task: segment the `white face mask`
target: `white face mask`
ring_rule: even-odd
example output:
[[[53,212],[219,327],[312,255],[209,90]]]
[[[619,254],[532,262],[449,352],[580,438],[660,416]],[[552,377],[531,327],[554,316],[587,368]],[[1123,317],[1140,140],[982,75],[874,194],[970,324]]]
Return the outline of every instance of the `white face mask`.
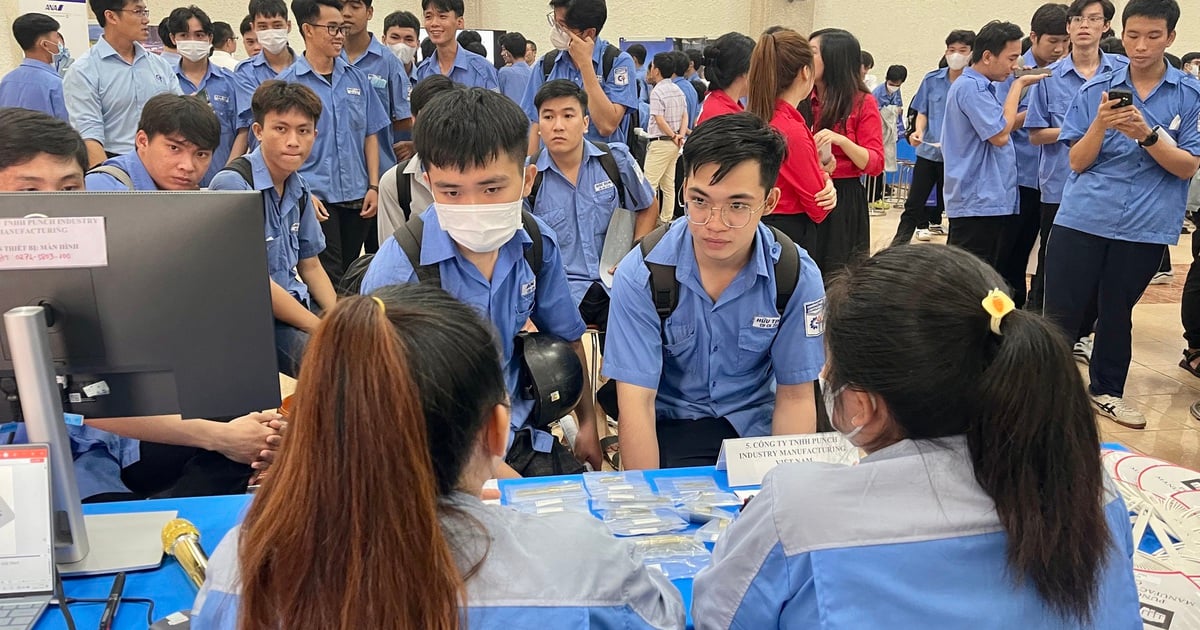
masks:
[[[406,65],[411,64],[415,58],[418,48],[402,43],[397,43],[395,44],[390,44],[389,48],[392,52],[400,61]]]
[[[555,48],[559,50],[567,50],[571,42],[571,38],[570,33],[560,28],[552,28],[550,34],[550,41]]]
[[[968,64],[970,59],[969,55],[962,53],[950,53],[945,56],[949,68],[956,71],[964,69]]]
[[[487,253],[495,251],[512,238],[522,223],[523,198],[519,198],[514,201],[491,204],[445,204],[435,201],[434,205],[440,226],[461,246],[475,253]]]
[[[1194,64],[1188,65],[1188,72],[1194,76],[1200,77],[1200,65]]]
[[[886,86],[886,90],[888,94],[893,94],[900,90],[900,88],[901,87],[888,84]]]
[[[862,431],[865,425],[858,426],[847,432],[840,429],[835,421],[835,412],[837,405],[837,401],[840,396],[846,389],[844,385],[833,390],[828,382],[821,378],[820,383],[822,393],[826,412],[830,422],[834,429],[843,435],[846,440],[853,443],[853,439]],[[873,410],[875,407],[875,400],[873,395],[869,395]],[[853,424],[853,418],[849,421]]]
[[[198,62],[208,57],[211,46],[210,42],[198,41],[178,41],[176,44],[176,49],[182,58],[192,62]]]
[[[271,54],[278,54],[285,50],[288,44],[288,32],[283,29],[269,29],[257,31],[258,41],[264,50]]]

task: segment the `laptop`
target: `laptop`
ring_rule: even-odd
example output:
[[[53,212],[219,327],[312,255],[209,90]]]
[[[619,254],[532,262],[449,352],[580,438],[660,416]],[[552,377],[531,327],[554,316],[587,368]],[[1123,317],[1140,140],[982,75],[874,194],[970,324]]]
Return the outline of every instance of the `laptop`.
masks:
[[[51,518],[49,447],[43,444],[0,445],[0,630],[26,630],[32,627],[53,597],[54,572],[55,568]]]

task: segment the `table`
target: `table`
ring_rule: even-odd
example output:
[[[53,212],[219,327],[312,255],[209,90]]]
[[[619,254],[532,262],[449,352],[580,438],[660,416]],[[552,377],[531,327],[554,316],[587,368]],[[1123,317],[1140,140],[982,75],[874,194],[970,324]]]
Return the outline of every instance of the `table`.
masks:
[[[153,500],[84,505],[84,514],[104,514],[175,510],[179,517],[191,521],[201,533],[201,545],[210,556],[225,534],[239,522],[252,497],[248,495]],[[172,612],[191,609],[196,592],[173,557],[166,557],[158,569],[128,573],[124,596],[149,598],[155,601],[154,618],[159,619]],[[68,597],[104,599],[108,596],[113,580],[112,576],[65,578],[64,588]],[[648,471],[646,475],[653,485],[657,479],[690,476],[711,476],[720,488],[728,490],[727,474],[709,467]],[[146,605],[123,602],[113,625],[115,630],[145,630]],[[96,627],[104,608],[103,604],[74,604],[69,608],[79,630],[90,630]],[[67,628],[61,612],[56,607],[47,610],[35,626],[35,630],[55,630]],[[673,581],[682,594],[685,608],[690,613],[692,580],[686,579]],[[545,482],[545,478],[500,481],[500,488]],[[565,479],[583,479],[580,475],[561,477]],[[693,531],[699,526],[691,525],[688,531]]]

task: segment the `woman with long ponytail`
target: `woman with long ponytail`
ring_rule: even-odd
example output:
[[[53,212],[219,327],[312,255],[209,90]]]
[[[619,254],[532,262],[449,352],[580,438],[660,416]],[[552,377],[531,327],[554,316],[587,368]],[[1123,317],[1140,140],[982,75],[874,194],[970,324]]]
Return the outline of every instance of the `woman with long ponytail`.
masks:
[[[748,77],[751,57],[755,46],[754,40],[740,33],[732,32],[723,35],[703,50],[703,62],[709,90],[704,100],[696,125],[717,116],[743,112],[744,108],[740,101],[748,95]]]
[[[241,523],[225,537],[210,560],[206,581],[196,601],[193,629],[442,630],[512,626],[564,627],[577,618],[603,618],[623,627],[683,627],[683,610],[678,592],[660,575],[643,568],[628,544],[614,540],[597,520],[582,516],[535,517],[481,503],[479,495],[507,449],[509,426],[507,393],[495,333],[476,311],[437,288],[414,284],[383,288],[370,297],[343,298],[326,316],[307,347],[287,434],[274,467]]]
[[[955,247],[896,246],[850,268],[827,287],[825,402],[833,427],[868,454],[858,465],[784,464],[767,475],[761,491],[717,542],[711,567],[695,579],[693,613],[696,629],[782,627],[833,629],[900,628],[1140,629],[1142,625],[1133,573],[1129,511],[1101,468],[1097,427],[1086,391],[1065,339],[1048,320],[1015,308],[998,273],[977,258]]]

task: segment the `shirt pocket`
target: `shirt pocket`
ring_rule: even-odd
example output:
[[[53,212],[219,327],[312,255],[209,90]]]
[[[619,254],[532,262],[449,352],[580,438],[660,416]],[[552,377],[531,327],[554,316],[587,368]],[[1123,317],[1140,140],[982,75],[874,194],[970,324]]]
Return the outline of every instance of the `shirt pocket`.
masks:
[[[750,327],[742,329],[739,333],[736,366],[738,373],[744,373],[752,371],[760,367],[766,359],[777,332],[776,328],[767,329],[763,328]]]
[[[520,286],[520,295],[516,302],[513,322],[514,328],[513,327],[514,334],[522,330],[530,320],[535,301],[536,285],[536,280],[531,279]]]
[[[366,93],[355,96],[347,95],[349,97],[344,101],[347,105],[348,109],[348,117],[350,129],[359,132],[365,132],[366,124]]]
[[[664,351],[668,358],[677,360],[684,359],[689,355],[695,344],[696,330],[693,326],[667,324],[664,329]]]
[[[1057,101],[1048,104],[1047,109],[1049,116],[1049,122],[1052,127],[1060,127],[1065,121],[1066,114],[1069,108],[1069,102]]]
[[[269,274],[278,281],[277,277],[291,272],[291,264],[290,251],[298,251],[298,234],[292,233],[289,226],[285,226],[280,232],[268,237],[266,243]]]

